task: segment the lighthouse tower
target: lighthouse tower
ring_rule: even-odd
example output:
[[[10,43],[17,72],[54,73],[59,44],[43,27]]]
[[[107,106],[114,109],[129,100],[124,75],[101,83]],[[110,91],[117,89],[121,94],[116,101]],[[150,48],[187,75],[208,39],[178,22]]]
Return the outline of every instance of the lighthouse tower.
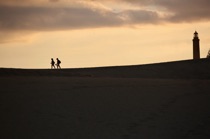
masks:
[[[193,59],[200,59],[200,50],[199,41],[201,40],[199,40],[197,31],[195,31],[193,41]]]

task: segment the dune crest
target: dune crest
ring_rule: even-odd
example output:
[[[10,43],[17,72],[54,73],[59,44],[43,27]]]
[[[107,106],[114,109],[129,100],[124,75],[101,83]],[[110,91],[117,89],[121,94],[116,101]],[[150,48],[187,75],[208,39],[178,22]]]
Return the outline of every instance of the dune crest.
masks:
[[[162,63],[152,64],[140,65],[122,66],[104,67],[88,68],[66,69],[57,70],[45,69],[8,69],[4,68],[0,69],[0,76],[58,76],[79,77],[108,77],[129,78],[166,78],[170,79],[171,78],[176,79],[174,78],[180,79],[178,78],[185,79],[210,79],[210,59],[201,59],[197,60],[191,60],[179,61]]]

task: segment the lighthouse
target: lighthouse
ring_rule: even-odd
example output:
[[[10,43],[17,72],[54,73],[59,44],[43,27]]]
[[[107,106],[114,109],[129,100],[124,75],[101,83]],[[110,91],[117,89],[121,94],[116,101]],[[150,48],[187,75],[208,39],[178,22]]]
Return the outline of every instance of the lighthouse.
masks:
[[[201,40],[199,40],[197,31],[195,31],[193,41],[193,59],[195,60],[196,59],[200,59],[200,50],[199,41]]]

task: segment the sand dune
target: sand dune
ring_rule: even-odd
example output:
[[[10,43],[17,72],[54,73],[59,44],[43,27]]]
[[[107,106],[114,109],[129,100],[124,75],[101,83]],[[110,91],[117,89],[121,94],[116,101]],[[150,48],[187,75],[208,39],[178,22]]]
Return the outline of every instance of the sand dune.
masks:
[[[69,69],[56,70],[46,69],[16,69],[0,68],[0,76],[54,76],[58,77],[59,76],[90,77],[110,77],[131,78],[167,78],[172,79],[170,78],[176,79],[174,78],[197,79],[210,79],[210,59],[201,59],[199,60],[190,60],[180,61],[161,63],[153,64],[141,65],[127,66],[105,67],[91,68]]]
[[[210,139],[210,92],[210,61],[205,59],[194,61],[184,61],[145,65],[134,66],[112,67],[77,69],[49,70],[2,69],[0,69],[0,95],[0,108],[1,112],[0,116],[1,130],[0,138],[5,139],[44,139],[48,138],[53,139],[138,139],[142,138],[149,139]]]

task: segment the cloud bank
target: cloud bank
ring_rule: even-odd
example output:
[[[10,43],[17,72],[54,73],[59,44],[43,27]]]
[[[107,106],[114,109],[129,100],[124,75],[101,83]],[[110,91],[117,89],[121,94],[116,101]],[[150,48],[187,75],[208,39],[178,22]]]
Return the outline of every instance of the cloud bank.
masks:
[[[79,0],[75,2],[74,0],[6,0],[0,0],[0,30],[4,32],[25,31],[48,31],[61,30],[80,29],[87,28],[110,27],[131,26],[149,24],[174,23],[186,22],[190,23],[191,22],[206,21],[210,20],[210,1],[208,0],[140,0]]]

